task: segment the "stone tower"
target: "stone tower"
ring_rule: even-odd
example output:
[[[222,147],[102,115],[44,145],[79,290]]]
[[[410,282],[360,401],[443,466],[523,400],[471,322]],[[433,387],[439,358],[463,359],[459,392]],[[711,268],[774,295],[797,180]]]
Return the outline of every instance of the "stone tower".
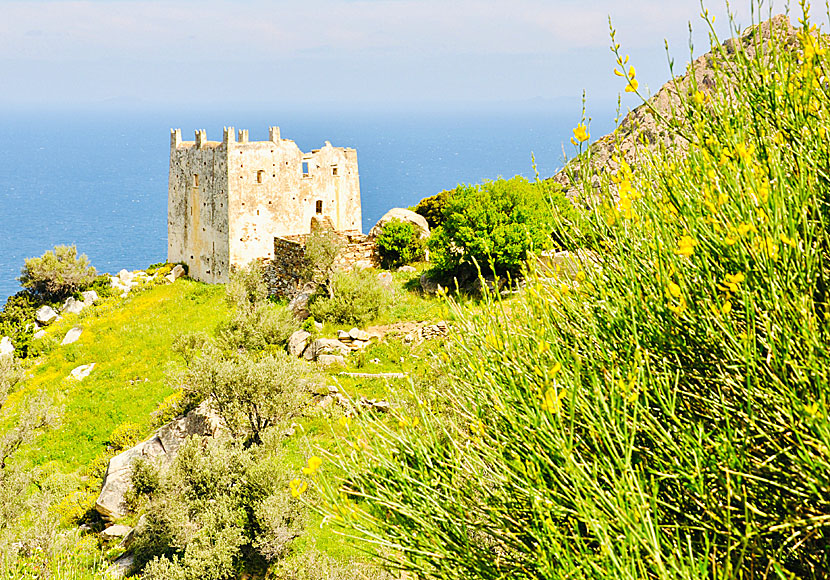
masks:
[[[323,148],[304,154],[292,140],[281,139],[279,127],[270,127],[269,141],[248,141],[248,131],[225,128],[222,142],[208,141],[204,130],[196,131],[194,142],[182,142],[180,129],[171,130],[171,143],[168,206],[168,262],[186,262],[191,277],[208,283],[224,283],[228,281],[231,268],[244,266],[252,260],[272,257],[275,237],[309,233],[313,216],[328,219],[336,231],[359,232],[361,228],[361,207],[356,149],[336,147],[327,142]]]

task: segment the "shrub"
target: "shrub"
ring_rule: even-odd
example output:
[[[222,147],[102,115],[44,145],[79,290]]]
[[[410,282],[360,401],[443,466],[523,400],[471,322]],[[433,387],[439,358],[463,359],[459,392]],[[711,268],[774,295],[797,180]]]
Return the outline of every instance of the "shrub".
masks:
[[[39,300],[27,291],[21,291],[7,299],[4,309],[0,314],[0,337],[7,336],[11,339],[15,347],[16,355],[25,359],[29,354],[33,332],[33,325],[35,313],[40,304]]]
[[[232,273],[229,282],[226,286],[226,292],[225,297],[228,305],[242,311],[248,311],[254,309],[268,298],[268,288],[265,282],[263,267],[261,263],[254,261]]]
[[[21,271],[20,281],[22,286],[37,295],[50,300],[58,300],[85,289],[95,281],[95,268],[91,266],[86,255],[77,256],[77,248],[73,246],[57,246],[52,250],[45,252],[40,258],[29,258],[25,260],[25,264]]]
[[[121,451],[130,448],[139,442],[144,433],[141,427],[137,424],[128,422],[120,425],[113,430],[109,437],[108,445],[112,447],[114,451]]]
[[[288,543],[301,533],[304,525],[300,502],[287,493],[288,481],[293,476],[281,450],[275,445],[246,447],[227,441],[194,437],[184,444],[170,469],[148,475],[142,469],[134,473],[134,488],[147,507],[143,525],[139,527],[132,547],[138,568],[144,566],[144,578],[159,579],[212,580],[243,576],[246,569],[262,569],[267,562],[283,553]]]
[[[443,224],[445,217],[447,208],[452,191],[450,190],[444,190],[439,193],[421,200],[412,210],[424,217],[427,221],[431,230]]]
[[[658,129],[689,144],[686,156],[677,147],[640,151],[636,168],[617,158],[613,186],[589,223],[599,242],[589,247],[602,262],[584,261],[575,282],[531,279],[526,294],[508,305],[492,303],[478,312],[460,312],[457,336],[445,358],[450,380],[430,393],[448,414],[439,419],[422,408],[417,422],[362,418],[343,442],[338,465],[344,472],[323,486],[328,516],[344,519],[348,531],[399,553],[392,561],[417,578],[656,578],[824,578],[830,566],[828,505],[830,446],[827,387],[830,382],[830,327],[826,323],[830,271],[827,161],[830,157],[830,103],[817,76],[830,68],[827,40],[807,30],[790,39],[780,30],[771,43],[758,29],[715,53],[714,91],[695,86],[696,75],[676,85],[678,118],[662,119]],[[590,178],[577,185],[592,191]],[[372,443],[353,453],[360,440]]]
[[[307,266],[304,276],[309,280],[322,286],[331,297],[333,293],[332,282],[335,272],[334,267],[336,258],[343,246],[343,240],[338,237],[336,233],[329,230],[314,230],[306,240],[305,250],[305,258]]]
[[[286,420],[298,412],[304,401],[302,380],[306,373],[303,363],[283,352],[258,357],[254,354],[243,352],[231,359],[225,359],[216,348],[208,348],[195,359],[184,375],[184,391],[196,400],[210,400],[235,436],[241,436],[259,443],[262,432],[279,421]]]
[[[315,294],[309,301],[309,310],[315,319],[337,323],[363,325],[379,316],[380,312],[388,305],[389,298],[387,290],[382,286],[373,272],[368,270],[362,270],[335,274],[332,284],[333,296],[328,296],[322,293]]]
[[[551,204],[548,198],[563,197],[560,191],[539,183],[532,183],[522,177],[518,176],[508,180],[489,181],[477,186],[463,184],[452,191],[445,206],[443,223],[433,231],[429,241],[430,254],[436,273],[443,277],[462,276],[477,272],[477,265],[483,270],[490,271],[492,265],[497,274],[518,274],[523,267],[530,251],[538,252],[552,248],[557,241],[562,242],[563,238],[559,230],[576,218],[576,209],[566,199],[564,204]],[[568,215],[554,215],[554,211],[565,211]]]
[[[286,344],[290,335],[299,328],[299,323],[288,308],[283,306],[277,306],[265,302],[258,305],[252,310],[238,310],[230,320],[219,325],[217,332],[220,345],[227,350],[245,349],[254,351],[263,350],[270,346],[282,347]]]
[[[385,224],[382,231],[376,238],[377,248],[381,258],[382,267],[388,269],[395,268],[424,258],[424,245],[417,230],[413,224],[396,219],[392,219]]]

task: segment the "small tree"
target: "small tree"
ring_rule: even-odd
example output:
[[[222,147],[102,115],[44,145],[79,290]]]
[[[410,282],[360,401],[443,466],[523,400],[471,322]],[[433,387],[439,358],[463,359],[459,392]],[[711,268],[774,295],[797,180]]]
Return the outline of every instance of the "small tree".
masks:
[[[210,399],[235,436],[247,436],[252,442],[259,443],[261,432],[281,419],[287,419],[299,411],[304,402],[301,381],[305,374],[303,363],[283,352],[259,358],[245,351],[233,359],[225,359],[216,348],[208,347],[189,367],[185,375],[185,391],[196,400]]]
[[[62,299],[77,291],[85,289],[95,281],[96,269],[91,266],[87,256],[83,254],[78,256],[76,246],[56,246],[53,251],[48,251],[38,258],[27,258],[19,279],[22,286],[31,292],[45,299]]]
[[[336,258],[343,246],[343,241],[333,232],[329,230],[318,230],[311,233],[306,242],[305,251],[305,257],[308,265],[305,274],[308,279],[324,287],[330,298],[334,298],[334,291],[332,283]]]
[[[313,296],[309,303],[309,310],[315,319],[347,324],[355,324],[362,325],[377,317],[387,305],[389,301],[388,291],[382,286],[375,275],[371,271],[362,270],[349,272],[339,272],[335,274],[331,284],[333,295],[329,296],[319,293]]]
[[[419,233],[412,223],[402,221],[397,219],[393,219],[386,223],[376,239],[377,248],[381,258],[381,266],[388,269],[404,265],[422,259],[424,255],[424,246]]]

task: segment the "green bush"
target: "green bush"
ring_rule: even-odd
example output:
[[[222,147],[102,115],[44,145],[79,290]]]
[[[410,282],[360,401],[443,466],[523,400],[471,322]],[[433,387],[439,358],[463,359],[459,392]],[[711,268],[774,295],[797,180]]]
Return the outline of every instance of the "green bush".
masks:
[[[85,289],[92,284],[95,279],[95,268],[91,266],[86,255],[77,256],[77,248],[73,246],[57,246],[52,250],[45,252],[40,258],[27,258],[19,279],[23,287],[28,289],[33,293],[45,299],[52,300],[59,300],[67,297],[74,293]]]
[[[16,355],[25,359],[29,354],[33,332],[33,324],[36,310],[40,305],[40,301],[27,291],[21,291],[7,299],[4,309],[0,314],[0,337],[8,335],[15,347]]]
[[[827,39],[801,29],[795,38],[766,37],[757,30],[715,53],[714,89],[694,85],[696,77],[676,84],[678,118],[660,118],[659,129],[689,146],[639,151],[639,167],[617,157],[612,187],[601,191],[606,201],[590,221],[597,243],[587,247],[599,260],[584,260],[575,281],[530,279],[526,293],[508,304],[490,303],[480,311],[460,312],[456,336],[443,365],[451,380],[429,392],[417,416],[396,421],[364,415],[343,439],[338,466],[344,472],[323,486],[328,515],[352,533],[396,552],[393,562],[416,578],[674,579],[826,578],[830,565],[830,422],[827,387],[830,383],[830,327],[826,324],[830,270],[830,183],[825,172],[830,155],[830,103],[821,80],[830,68]],[[634,91],[633,69],[621,71]],[[593,192],[590,177],[577,185]]]
[[[381,260],[382,268],[391,269],[417,261],[422,260],[424,256],[424,245],[418,230],[413,224],[396,219],[393,219],[386,223],[375,241]]]
[[[522,177],[517,176],[509,180],[499,179],[476,186],[463,184],[451,192],[445,206],[443,223],[433,231],[429,241],[430,258],[439,277],[461,276],[476,273],[479,267],[488,273],[494,267],[496,274],[518,274],[524,266],[530,251],[538,252],[552,248],[556,243],[563,244],[567,230],[577,218],[577,211],[558,190],[543,183],[533,183]]]
[[[339,272],[334,275],[332,285],[333,297],[320,292],[314,295],[309,301],[308,309],[316,320],[326,321],[345,324],[364,325],[378,316],[388,304],[389,298],[387,290],[380,284],[375,273],[369,270],[362,270],[345,273]]]
[[[246,352],[237,353],[233,358],[225,358],[216,348],[208,347],[192,363],[183,377],[185,395],[199,401],[210,399],[235,436],[258,442],[264,430],[280,421],[288,420],[297,413],[304,403],[303,380],[306,375],[305,364],[284,352],[260,356]]]
[[[302,273],[306,279],[319,285],[327,292],[329,296],[333,296],[332,282],[335,274],[335,260],[343,246],[344,242],[337,234],[329,230],[315,230],[308,237],[304,248],[306,265],[306,271]]]
[[[237,310],[230,320],[221,324],[217,330],[219,344],[227,350],[243,349],[256,351],[265,349],[269,347],[281,347],[286,344],[290,335],[299,328],[299,323],[286,306],[276,306],[266,301],[258,305],[253,310]]]
[[[416,206],[410,209],[423,216],[427,221],[431,230],[443,224],[445,217],[449,199],[452,194],[452,190],[444,190],[439,193],[421,200]]]
[[[120,425],[113,430],[109,437],[108,445],[112,447],[114,451],[121,451],[130,448],[139,442],[144,434],[142,429],[138,424],[128,422]]]
[[[136,557],[136,568],[143,568],[144,579],[216,580],[239,577],[244,570],[264,569],[269,562],[283,554],[292,540],[302,532],[305,524],[300,502],[287,492],[288,482],[292,475],[281,450],[272,444],[247,448],[240,444],[196,437],[184,444],[170,469],[148,473],[143,467],[134,473],[134,485],[138,498],[146,503],[146,512],[131,549]]]

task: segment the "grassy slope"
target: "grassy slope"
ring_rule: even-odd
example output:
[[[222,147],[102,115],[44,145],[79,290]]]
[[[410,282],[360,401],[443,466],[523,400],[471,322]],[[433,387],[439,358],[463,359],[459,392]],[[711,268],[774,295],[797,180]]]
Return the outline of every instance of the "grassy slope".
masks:
[[[203,330],[209,332],[229,313],[223,299],[224,288],[181,279],[173,285],[159,286],[124,299],[111,298],[77,316],[71,315],[48,329],[47,351],[30,371],[30,376],[22,390],[10,398],[11,405],[37,389],[54,395],[65,408],[61,426],[39,437],[25,452],[35,464],[48,464],[61,471],[72,471],[88,463],[105,448],[110,434],[117,426],[127,422],[138,424],[148,435],[152,431],[151,413],[162,399],[173,391],[164,378],[171,367],[179,364],[169,346],[179,334]],[[67,378],[73,368],[89,363],[97,363],[91,375],[80,382]],[[75,325],[83,327],[83,334],[76,344],[59,346],[66,331]]]

